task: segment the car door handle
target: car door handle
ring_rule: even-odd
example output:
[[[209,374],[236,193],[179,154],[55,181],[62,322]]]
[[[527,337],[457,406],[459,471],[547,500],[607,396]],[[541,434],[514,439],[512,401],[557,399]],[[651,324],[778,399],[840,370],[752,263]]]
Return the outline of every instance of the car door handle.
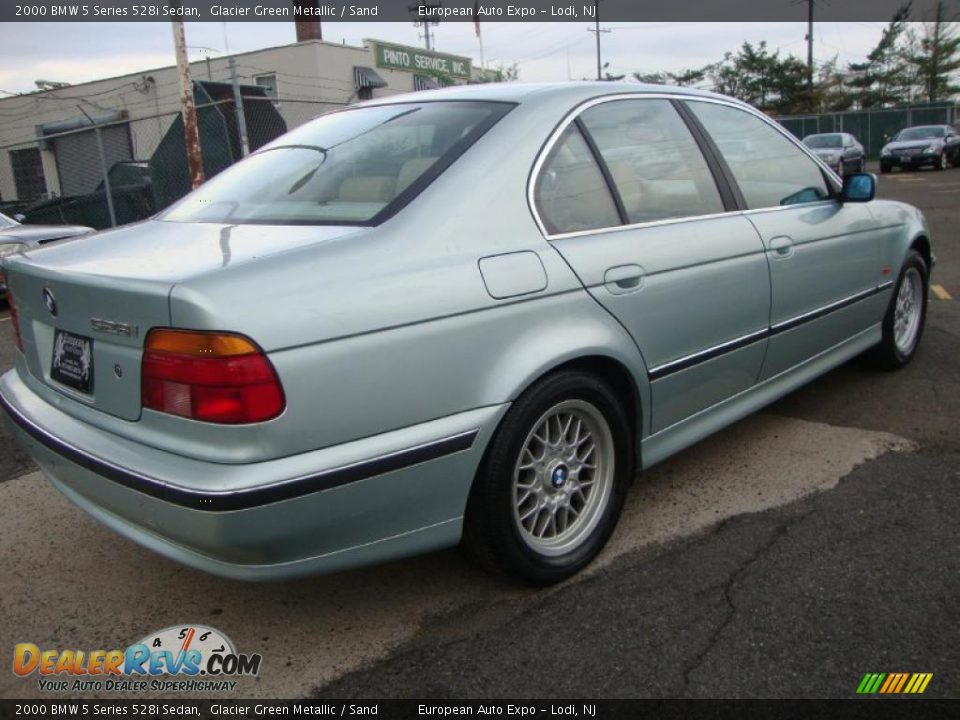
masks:
[[[623,294],[635,291],[640,289],[645,271],[641,266],[631,264],[613,267],[607,270],[604,275],[604,285],[612,294]]]
[[[774,253],[776,257],[783,258],[790,257],[793,253],[793,239],[787,236],[779,236],[771,239],[769,243],[769,250]]]

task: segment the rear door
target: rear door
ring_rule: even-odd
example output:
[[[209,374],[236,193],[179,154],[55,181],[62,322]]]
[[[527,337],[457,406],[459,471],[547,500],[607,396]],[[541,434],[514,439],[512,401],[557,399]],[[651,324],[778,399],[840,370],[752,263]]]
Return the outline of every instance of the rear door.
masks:
[[[881,229],[865,203],[841,203],[820,166],[783,131],[753,112],[726,104],[702,100],[690,100],[685,103],[713,142],[739,194],[746,213],[762,239],[769,263],[772,289],[771,337],[761,379],[771,378],[832,347],[880,321],[885,297],[879,293],[892,280],[881,266]]]
[[[763,245],[750,221],[736,213],[729,195],[725,197],[694,136],[671,99],[663,98],[612,98],[589,107],[568,122],[543,163],[534,188],[534,203],[545,232],[591,293],[634,337],[650,375],[652,394],[652,432],[657,432],[754,385],[763,361],[769,315],[770,285]]]

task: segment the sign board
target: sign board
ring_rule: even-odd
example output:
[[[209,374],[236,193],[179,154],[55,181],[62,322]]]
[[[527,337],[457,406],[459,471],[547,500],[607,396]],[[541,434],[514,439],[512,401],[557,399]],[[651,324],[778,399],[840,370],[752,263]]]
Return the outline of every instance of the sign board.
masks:
[[[467,57],[457,56],[423,50],[406,46],[387,44],[373,41],[375,61],[377,67],[420,73],[428,75],[462,79],[469,79],[471,75],[471,59]]]

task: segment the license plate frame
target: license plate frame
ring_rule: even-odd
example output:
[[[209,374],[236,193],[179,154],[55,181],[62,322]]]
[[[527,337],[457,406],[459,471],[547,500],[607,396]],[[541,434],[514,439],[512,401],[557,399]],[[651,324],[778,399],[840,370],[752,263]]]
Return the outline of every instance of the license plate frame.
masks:
[[[94,385],[94,339],[59,329],[55,329],[50,374],[51,379],[60,384],[87,395],[93,394]]]

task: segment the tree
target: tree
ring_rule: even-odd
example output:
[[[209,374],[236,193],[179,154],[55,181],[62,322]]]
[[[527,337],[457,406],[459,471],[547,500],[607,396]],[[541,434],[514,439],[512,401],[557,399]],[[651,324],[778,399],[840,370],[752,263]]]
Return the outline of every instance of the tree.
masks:
[[[781,114],[791,114],[809,110],[810,100],[807,84],[807,71],[805,63],[793,56],[781,58],[778,51],[769,52],[765,41],[755,46],[746,41],[736,55],[727,52],[722,61],[708,68],[705,73],[717,92],[735,97],[756,106],[765,111]]]
[[[685,69],[675,73],[671,72],[643,73],[636,72],[632,73],[632,77],[639,82],[643,83],[654,84],[674,85],[687,87],[696,85],[704,81],[710,66],[693,69]]]
[[[934,21],[923,25],[922,35],[915,39],[912,49],[904,53],[905,62],[915,71],[919,83],[921,96],[928,102],[950,99],[960,91],[960,86],[954,81],[953,76],[960,68],[960,35],[957,31],[957,23],[948,22],[943,1],[938,0]]]
[[[882,32],[881,39],[862,63],[849,63],[848,68],[848,83],[854,96],[854,102],[862,108],[883,107],[909,102],[912,86],[908,68],[901,53],[901,40],[907,27],[907,21],[913,3],[907,2],[898,9],[888,25]]]

